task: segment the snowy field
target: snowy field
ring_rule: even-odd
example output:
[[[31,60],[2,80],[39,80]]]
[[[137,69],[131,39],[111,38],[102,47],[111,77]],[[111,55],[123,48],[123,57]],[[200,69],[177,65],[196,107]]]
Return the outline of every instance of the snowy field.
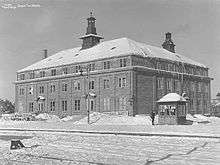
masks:
[[[87,165],[91,164],[100,165],[148,165],[152,164],[177,165],[175,164],[184,165],[190,164],[197,165],[197,164],[204,165],[218,165],[220,162],[220,139],[192,138],[156,137],[125,136],[111,135],[74,134],[58,133],[35,133],[9,132],[11,133],[4,132],[0,132],[0,165],[23,165],[27,164],[52,165]],[[1,136],[16,135],[34,136],[31,138],[22,140],[22,141],[26,148],[15,150],[9,150],[10,145],[10,141],[5,140],[1,140]]]
[[[187,120],[193,121],[192,125],[151,125],[151,120],[149,116],[138,116],[134,117],[110,115],[97,113],[90,114],[90,124],[87,124],[87,116],[70,116],[60,119],[56,116],[45,114],[41,114],[36,117],[38,121],[13,121],[6,117],[0,118],[0,165],[23,165],[27,164],[44,165],[87,165],[91,164],[100,165],[148,165],[152,164],[177,165],[195,165],[199,164],[203,165],[216,165],[220,164],[220,138],[197,138],[175,137],[147,136],[149,137],[139,136],[112,135],[67,133],[60,133],[56,131],[63,130],[67,131],[76,130],[101,132],[105,131],[114,132],[159,133],[181,135],[193,135],[220,136],[220,118],[212,117],[207,117],[200,115],[187,115]],[[15,150],[10,150],[10,140],[15,138],[21,139],[26,148]],[[37,131],[8,131],[3,129],[31,129]],[[40,132],[36,130],[52,130],[55,132]],[[22,135],[28,138],[23,140]]]
[[[185,134],[195,135],[220,136],[220,118],[214,117],[208,117],[201,115],[187,115],[187,119],[193,122],[192,125],[159,125],[151,126],[151,120],[149,116],[140,116],[132,117],[128,116],[110,115],[95,112],[90,115],[90,124],[87,124],[87,116],[69,116],[65,118],[61,119],[54,115],[42,114],[38,115],[38,121],[15,121],[9,120],[5,118],[0,119],[0,129],[21,129],[44,130],[65,130],[69,131],[73,130],[92,131],[101,131],[122,132],[133,132],[156,133],[176,134],[180,135]],[[155,122],[157,124],[157,117]]]

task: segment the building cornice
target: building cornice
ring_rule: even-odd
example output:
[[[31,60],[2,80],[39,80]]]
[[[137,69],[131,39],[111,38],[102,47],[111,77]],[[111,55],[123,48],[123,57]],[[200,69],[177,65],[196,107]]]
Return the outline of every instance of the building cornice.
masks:
[[[160,70],[152,68],[141,66],[126,66],[128,67],[114,68],[110,69],[102,70],[91,71],[90,74],[91,75],[103,74],[119,72],[124,71],[128,71],[130,70],[142,72],[146,73],[150,75],[152,74],[153,75],[171,77],[178,78],[181,76],[183,76],[183,78],[191,78],[195,80],[206,81],[214,80],[212,78],[205,76],[194,75],[185,73],[181,73],[172,71]],[[39,78],[24,80],[19,81],[15,81],[14,84],[21,84],[38,82],[43,81],[56,80],[66,78],[79,77],[83,77],[79,74],[81,73],[70,73],[72,74],[67,74],[52,76]],[[85,72],[84,71],[83,76],[85,76],[88,74]]]

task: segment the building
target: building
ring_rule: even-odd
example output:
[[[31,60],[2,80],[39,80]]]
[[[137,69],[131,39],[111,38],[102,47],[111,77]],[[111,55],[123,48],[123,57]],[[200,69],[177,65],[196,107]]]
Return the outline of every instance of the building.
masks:
[[[166,94],[172,92],[180,94],[184,93],[190,98],[189,113],[208,113],[210,110],[210,80],[207,67],[184,56],[175,53],[175,46],[171,38],[171,33],[166,33],[165,41],[162,45],[163,48],[152,46],[126,38],[121,38],[108,41],[100,42],[103,37],[97,34],[95,24],[96,20],[92,14],[87,20],[88,26],[85,35],[81,37],[83,43],[81,47],[61,51],[51,56],[47,57],[47,51],[45,51],[44,59],[25,68],[17,71],[17,80],[15,83],[15,98],[16,110],[21,113],[26,112],[45,112],[55,114],[60,116],[87,113],[87,104],[91,111],[106,112],[125,112],[130,115],[141,114],[147,114],[153,111],[157,111],[156,101]],[[88,103],[86,97],[90,91],[97,97],[89,99]]]

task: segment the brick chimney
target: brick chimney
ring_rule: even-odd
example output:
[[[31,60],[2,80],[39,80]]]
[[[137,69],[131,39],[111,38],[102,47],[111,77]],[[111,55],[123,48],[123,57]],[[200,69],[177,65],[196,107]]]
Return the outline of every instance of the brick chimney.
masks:
[[[172,33],[168,32],[167,31],[165,41],[162,45],[163,48],[171,52],[175,53],[175,45],[172,40],[171,38],[171,34]]]
[[[48,57],[48,53],[47,49],[45,49],[43,50],[44,54],[43,59],[47,58]]]

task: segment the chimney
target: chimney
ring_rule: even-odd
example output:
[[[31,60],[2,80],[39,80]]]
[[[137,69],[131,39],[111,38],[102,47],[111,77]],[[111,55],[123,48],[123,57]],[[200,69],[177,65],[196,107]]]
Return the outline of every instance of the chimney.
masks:
[[[44,52],[44,56],[43,59],[47,58],[48,56],[47,51],[48,53],[47,49],[44,49],[43,52]]]
[[[175,45],[172,40],[171,38],[171,34],[172,33],[168,32],[164,35],[166,35],[165,41],[162,45],[163,48],[171,52],[175,53]]]

